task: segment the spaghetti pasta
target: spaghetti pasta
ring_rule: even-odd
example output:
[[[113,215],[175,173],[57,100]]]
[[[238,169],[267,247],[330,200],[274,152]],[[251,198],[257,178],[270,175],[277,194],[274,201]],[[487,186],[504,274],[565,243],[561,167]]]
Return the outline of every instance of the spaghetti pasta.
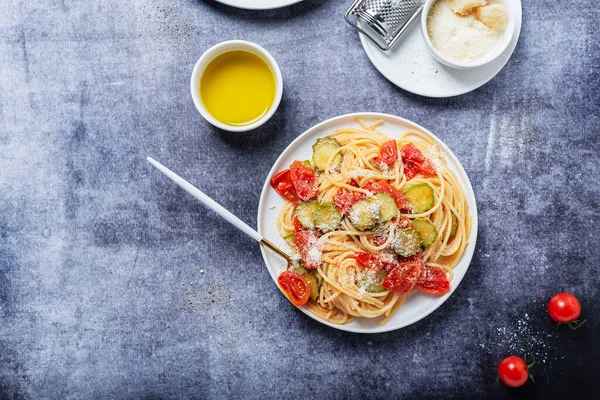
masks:
[[[382,326],[401,307],[410,291],[420,289],[426,292],[442,294],[449,290],[453,267],[458,263],[468,243],[471,226],[465,195],[455,175],[448,167],[435,142],[423,133],[415,130],[407,131],[394,143],[378,129],[383,121],[369,123],[359,120],[362,129],[339,129],[328,134],[324,143],[330,143],[326,153],[316,155],[318,142],[314,147],[313,162],[304,162],[305,167],[298,166],[299,172],[292,170],[291,185],[283,193],[280,181],[271,183],[287,200],[278,214],[277,228],[281,236],[289,240],[298,253],[296,270],[312,282],[313,295],[306,305],[319,318],[335,324],[347,324],[357,317],[370,318],[381,317]],[[300,208],[301,203],[311,213],[307,217]]]

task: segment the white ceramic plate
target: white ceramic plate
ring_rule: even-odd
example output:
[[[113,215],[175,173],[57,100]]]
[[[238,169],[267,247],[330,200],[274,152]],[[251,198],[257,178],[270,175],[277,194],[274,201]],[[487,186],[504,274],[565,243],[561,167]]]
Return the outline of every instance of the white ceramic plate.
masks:
[[[404,327],[420,320],[438,308],[455,290],[464,276],[471,261],[475,247],[477,234],[477,212],[475,198],[471,184],[464,170],[454,155],[441,140],[424,128],[408,120],[387,114],[373,113],[357,113],[336,117],[321,123],[309,129],[292,142],[278,158],[268,175],[261,194],[258,212],[257,225],[259,233],[283,249],[289,248],[284,239],[279,236],[276,226],[276,218],[285,200],[269,185],[272,176],[282,170],[287,169],[293,160],[302,160],[310,158],[312,153],[312,146],[317,139],[338,128],[352,127],[361,128],[355,118],[367,120],[383,119],[385,123],[377,128],[391,138],[397,138],[404,132],[410,129],[419,130],[429,135],[440,147],[449,167],[456,175],[464,190],[472,220],[472,229],[469,239],[469,243],[460,261],[455,268],[450,293],[443,296],[430,295],[420,292],[413,292],[403,305],[383,327],[378,324],[382,317],[372,319],[358,318],[346,325],[337,325],[321,320],[311,313],[307,307],[299,307],[303,312],[319,322],[341,330],[360,333],[374,333],[390,331]],[[262,255],[272,279],[276,282],[277,276],[286,269],[286,263],[282,258],[261,246]]]
[[[522,11],[521,0],[511,0],[512,10],[515,22],[513,38],[504,52],[492,62],[483,66],[469,70],[458,70],[447,67],[435,60],[429,52],[421,31],[420,18],[412,22],[394,48],[386,52],[382,51],[362,34],[359,34],[362,45],[370,60],[385,77],[397,86],[409,92],[423,96],[440,98],[460,95],[476,89],[488,82],[502,69],[511,56],[516,46],[520,34],[522,22]]]
[[[303,0],[215,0],[221,3],[234,7],[238,8],[260,10],[273,9],[283,7],[297,3]]]

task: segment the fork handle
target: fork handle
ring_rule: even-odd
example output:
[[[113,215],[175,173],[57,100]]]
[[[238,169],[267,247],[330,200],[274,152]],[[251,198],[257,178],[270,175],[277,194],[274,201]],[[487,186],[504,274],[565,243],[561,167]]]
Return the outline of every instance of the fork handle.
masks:
[[[253,229],[229,211],[216,202],[200,190],[160,163],[148,156],[147,159],[150,163],[164,174],[179,186],[231,224],[253,239],[258,242],[263,242],[263,238],[257,231]]]

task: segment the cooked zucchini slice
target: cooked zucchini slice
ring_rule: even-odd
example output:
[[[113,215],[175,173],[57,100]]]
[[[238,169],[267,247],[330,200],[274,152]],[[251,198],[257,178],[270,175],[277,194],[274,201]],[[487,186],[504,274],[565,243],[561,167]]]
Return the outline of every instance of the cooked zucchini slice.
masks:
[[[327,203],[320,203],[314,212],[314,223],[315,227],[325,233],[335,230],[338,227],[342,220],[343,216],[334,204],[329,202]]]
[[[452,225],[451,230],[450,237],[452,237],[456,236],[458,227],[458,219],[456,215],[452,212],[451,214],[452,220]]]
[[[362,280],[362,287],[367,291],[371,293],[379,293],[387,290],[382,286],[383,282],[387,275],[386,271],[373,272],[375,271],[367,272]]]
[[[293,270],[303,276],[309,284],[311,291],[310,297],[315,303],[318,299],[320,294],[320,290],[323,282],[323,279],[318,272],[311,272],[305,269],[303,266],[300,265],[296,267]]]
[[[381,215],[381,204],[372,198],[370,199],[362,200],[355,203],[351,208],[349,216],[350,221],[355,228],[360,231],[366,231],[374,229],[379,223]]]
[[[308,270],[301,265],[297,265],[293,270],[295,272],[296,272],[301,275],[305,275],[310,273]]]
[[[312,301],[317,301],[317,300],[319,296],[320,288],[314,275],[312,274],[307,274],[302,276],[306,279],[311,289],[310,297]]]
[[[319,201],[314,200],[313,201],[305,202],[298,204],[295,211],[297,217],[300,223],[306,228],[311,230],[315,229],[314,214],[319,205]]]
[[[412,223],[414,227],[420,234],[422,242],[422,246],[426,247],[433,243],[437,237],[438,233],[435,228],[434,224],[428,220],[423,218],[418,218],[414,220],[413,219]]]
[[[322,277],[317,271],[311,273],[312,276],[316,283],[316,292],[312,290],[313,287],[311,286],[311,299],[316,302],[318,300],[323,282],[323,278]]]
[[[330,165],[327,164],[331,156],[341,147],[337,140],[333,138],[321,138],[316,141],[316,143],[312,146],[313,150],[312,160],[316,170],[323,171],[330,168],[337,168],[341,165],[343,158],[341,154],[337,153],[334,157]]]
[[[394,237],[391,242],[391,247],[394,252],[403,257],[409,257],[417,253],[421,248],[421,243],[422,241],[420,233],[414,229],[406,228],[408,229],[400,229],[396,231]]]
[[[434,204],[434,190],[426,183],[410,186],[404,193],[408,198],[410,202],[414,207],[418,214],[424,213],[432,208]]]
[[[381,205],[380,216],[380,222],[382,223],[387,222],[397,215],[398,211],[397,207],[393,198],[389,195],[385,193],[379,193],[374,196],[373,200],[377,202]]]

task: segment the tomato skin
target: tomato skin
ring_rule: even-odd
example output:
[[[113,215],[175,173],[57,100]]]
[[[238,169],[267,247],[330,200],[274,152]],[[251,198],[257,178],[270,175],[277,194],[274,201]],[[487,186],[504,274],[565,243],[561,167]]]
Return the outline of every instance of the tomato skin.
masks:
[[[553,320],[559,323],[567,323],[575,320],[581,315],[581,305],[578,299],[574,295],[567,293],[559,293],[551,298],[548,305],[548,312]]]
[[[344,188],[339,189],[333,197],[333,202],[340,211],[346,216],[348,216],[351,209],[354,204],[359,201],[363,200],[367,197],[365,193],[353,191],[350,191]]]
[[[383,281],[382,286],[386,289],[401,295],[410,292],[415,287],[423,269],[422,263],[418,262],[403,262],[405,263],[400,263],[388,273],[387,277]]]
[[[368,253],[362,252],[356,252],[354,257],[359,265],[364,268],[378,272],[383,268],[383,262],[380,257],[376,255]]]
[[[302,260],[303,265],[306,269],[311,270],[318,268],[320,265],[313,261],[311,263],[311,258],[309,257],[309,253],[312,248],[318,245],[318,240],[320,236],[319,232],[304,228],[297,218],[294,219],[295,235],[293,241]]]
[[[449,292],[451,288],[450,283],[447,277],[446,272],[443,268],[434,266],[425,266],[421,275],[417,283],[417,288],[422,291],[427,293],[441,295]]]
[[[290,174],[292,183],[300,200],[307,201],[316,198],[318,190],[318,187],[314,169],[307,166],[301,162],[296,160],[290,165]]]
[[[389,165],[393,165],[398,159],[398,148],[397,144],[395,140],[390,140],[382,145],[379,153],[379,157],[383,163]]]
[[[382,234],[378,234],[374,236],[373,237],[373,241],[375,246],[382,246],[387,240],[389,235],[386,233]]]
[[[385,193],[391,196],[394,200],[399,210],[406,213],[412,211],[412,205],[406,196],[397,189],[392,185],[384,181],[370,181],[362,188],[374,194],[381,193]]]
[[[526,383],[529,377],[529,373],[525,362],[522,358],[515,356],[509,356],[502,360],[498,368],[498,374],[503,383],[510,387],[519,387]]]
[[[296,202],[298,201],[298,197],[294,186],[292,182],[291,177],[290,171],[291,170],[287,169],[280,172],[271,178],[270,183],[274,190],[289,201]]]
[[[285,271],[280,274],[277,280],[280,287],[287,298],[297,307],[305,304],[309,299],[311,290],[309,284],[299,273],[292,271]]]
[[[366,194],[359,192],[355,191],[351,191],[345,188],[340,188],[333,197],[333,201],[336,206],[345,216],[349,216],[350,209],[355,203],[366,198]],[[349,183],[350,186],[358,188],[359,186],[357,182],[353,178]]]
[[[411,143],[410,143],[401,148],[401,155],[404,166],[404,173],[409,181],[415,176],[420,174],[426,176],[432,176],[436,175],[436,170],[432,163],[426,158],[422,152]]]

